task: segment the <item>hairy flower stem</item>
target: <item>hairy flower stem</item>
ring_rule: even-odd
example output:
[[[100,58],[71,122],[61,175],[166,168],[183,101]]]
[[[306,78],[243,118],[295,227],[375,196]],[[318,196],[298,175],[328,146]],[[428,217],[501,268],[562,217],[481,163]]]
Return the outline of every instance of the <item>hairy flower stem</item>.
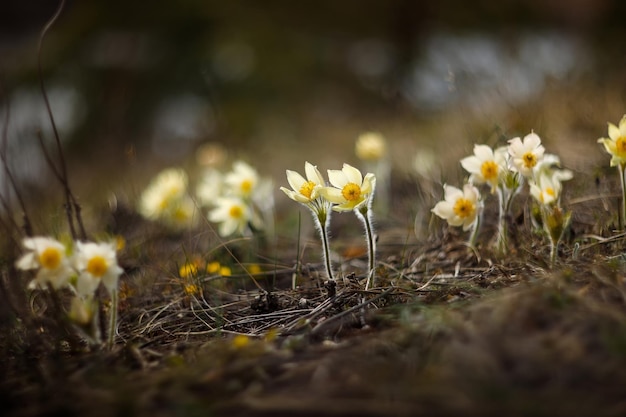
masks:
[[[355,212],[359,218],[363,221],[365,228],[368,246],[368,276],[366,284],[365,290],[369,290],[370,286],[374,285],[375,273],[375,242],[372,229],[371,222],[371,212],[367,204],[365,204],[355,211]]]
[[[111,306],[109,318],[109,325],[108,332],[107,347],[109,351],[112,350],[114,344],[117,322],[118,298],[118,291],[114,290],[111,294]]]
[[[498,230],[495,244],[497,253],[502,256],[506,254],[508,250],[508,220],[511,203],[515,194],[513,190],[506,188],[506,186],[500,185],[497,189],[498,200],[499,204]]]
[[[617,167],[619,174],[619,181],[622,188],[622,208],[621,215],[619,219],[619,228],[622,229],[626,226],[626,178],[623,177],[626,175],[626,164],[620,163]]]
[[[473,225],[472,224],[472,229],[468,240],[468,244],[471,248],[475,248],[476,246],[476,241],[480,231],[482,224],[483,215],[483,211],[482,208],[480,208],[475,221]]]
[[[329,218],[328,213],[321,209],[318,213],[314,211],[315,216],[314,217],[318,223],[318,227],[323,246],[323,256],[326,270],[329,280],[335,280],[332,271],[330,257],[330,253],[328,235],[328,222]]]

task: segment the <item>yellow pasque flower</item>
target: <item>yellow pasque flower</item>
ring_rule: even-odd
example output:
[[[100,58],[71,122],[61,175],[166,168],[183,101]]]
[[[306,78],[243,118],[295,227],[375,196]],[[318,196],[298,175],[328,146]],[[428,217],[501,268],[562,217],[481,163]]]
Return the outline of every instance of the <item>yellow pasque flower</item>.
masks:
[[[233,163],[233,170],[225,175],[224,178],[225,192],[230,195],[237,196],[248,199],[256,187],[259,181],[259,176],[256,170],[248,164],[242,161],[237,161]]]
[[[431,211],[438,216],[447,221],[450,226],[463,226],[464,231],[468,230],[476,220],[480,209],[480,195],[478,189],[474,186],[470,184],[465,184],[463,190],[448,185],[444,185],[444,200],[437,203]]]
[[[505,170],[506,159],[502,152],[496,152],[487,145],[474,145],[474,155],[463,158],[460,162],[463,168],[471,174],[470,181],[475,184],[481,184],[486,183],[490,185],[492,194],[498,185],[503,173]]]
[[[318,189],[325,185],[324,179],[317,167],[308,162],[305,162],[305,169],[306,179],[297,172],[290,170],[286,170],[287,180],[292,189],[291,191],[285,187],[280,187],[280,190],[284,192],[287,196],[293,200],[303,204],[307,204],[314,200],[318,197]]]
[[[250,219],[250,211],[248,206],[240,198],[232,197],[221,197],[216,200],[216,207],[208,213],[208,219],[212,222],[219,223],[218,231],[220,235],[224,237],[229,236],[236,232],[243,234],[247,227]]]
[[[617,126],[609,122],[608,125],[608,130],[609,138],[602,138],[598,139],[598,143],[602,143],[608,153],[612,155],[610,166],[626,165],[626,115],[624,115]]]
[[[66,284],[73,273],[66,252],[66,248],[62,243],[55,239],[47,237],[32,237],[23,239],[23,245],[27,252],[20,258],[16,262],[16,268],[23,270],[27,270],[38,269],[35,279],[30,283],[29,287],[44,286],[49,283],[56,289],[60,288]]]
[[[360,135],[356,141],[355,152],[358,158],[365,161],[377,161],[384,158],[387,152],[387,148],[385,139],[382,134],[375,132],[367,132]]]
[[[85,296],[93,294],[101,282],[109,292],[111,294],[117,290],[119,277],[124,270],[118,265],[114,243],[109,243],[77,242],[74,260],[75,267],[79,274],[76,284],[76,289],[79,294]]]
[[[541,144],[541,140],[539,136],[532,131],[530,134],[526,135],[522,141],[519,137],[509,140],[509,144],[508,151],[511,157],[511,169],[518,172],[526,178],[530,178],[533,174],[533,170],[541,161],[544,155],[545,149]]]
[[[322,187],[318,190],[320,195],[332,203],[337,204],[333,208],[334,211],[350,211],[369,203],[375,187],[376,179],[374,174],[368,173],[364,178],[358,169],[344,163],[342,170],[328,170],[329,181],[333,187]]]

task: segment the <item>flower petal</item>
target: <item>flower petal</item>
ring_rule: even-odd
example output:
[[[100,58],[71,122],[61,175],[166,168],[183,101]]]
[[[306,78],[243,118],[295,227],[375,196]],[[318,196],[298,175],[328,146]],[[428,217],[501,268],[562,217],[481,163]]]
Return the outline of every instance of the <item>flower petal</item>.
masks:
[[[286,174],[289,185],[291,186],[294,191],[298,192],[301,188],[307,181],[302,175],[295,171],[290,170],[286,170]]]
[[[356,168],[348,164],[344,163],[343,166],[342,170],[345,174],[348,179],[348,181],[356,184],[360,186],[362,183],[363,177],[360,171]]]
[[[345,173],[341,170],[328,170],[328,174],[329,182],[335,187],[342,189],[346,184],[350,182]]]
[[[320,185],[325,185],[325,181],[323,177],[317,167],[308,162],[305,162],[305,173],[307,177],[308,180]]]

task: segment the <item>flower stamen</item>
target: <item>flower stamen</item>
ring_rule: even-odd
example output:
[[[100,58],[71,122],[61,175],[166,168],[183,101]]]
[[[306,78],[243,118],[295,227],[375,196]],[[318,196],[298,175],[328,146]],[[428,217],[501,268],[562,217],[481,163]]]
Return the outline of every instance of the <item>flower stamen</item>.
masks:
[[[59,249],[50,247],[44,250],[39,256],[39,262],[41,266],[47,269],[56,269],[60,265],[62,256]]]
[[[342,189],[342,196],[348,201],[355,201],[360,199],[361,195],[361,187],[358,185],[354,183],[347,183]]]
[[[456,201],[453,207],[453,211],[456,215],[462,219],[464,219],[468,217],[473,216],[475,211],[475,207],[473,203],[469,200],[464,198],[460,198],[456,200]]]
[[[309,199],[311,199],[311,198],[314,188],[317,185],[312,181],[307,181],[301,186],[299,190],[300,194]]]
[[[102,256],[94,256],[88,261],[86,269],[88,273],[95,277],[102,277],[108,269],[107,262]]]
[[[488,181],[492,180],[496,178],[498,174],[498,166],[495,161],[489,160],[491,161],[485,161],[481,166],[481,173],[484,179]]]

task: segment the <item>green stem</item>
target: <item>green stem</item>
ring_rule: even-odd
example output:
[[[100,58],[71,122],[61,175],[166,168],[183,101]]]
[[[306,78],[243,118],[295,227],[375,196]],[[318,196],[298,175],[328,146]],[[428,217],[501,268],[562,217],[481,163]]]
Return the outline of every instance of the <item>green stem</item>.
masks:
[[[476,219],[472,227],[472,228],[468,242],[468,244],[471,248],[475,248],[476,246],[476,242],[482,223],[482,218],[483,214],[482,209],[479,209],[480,211],[477,215]]]
[[[118,291],[114,290],[111,294],[111,305],[109,325],[107,346],[108,350],[112,350],[114,344],[115,336],[117,321],[118,297]]]

